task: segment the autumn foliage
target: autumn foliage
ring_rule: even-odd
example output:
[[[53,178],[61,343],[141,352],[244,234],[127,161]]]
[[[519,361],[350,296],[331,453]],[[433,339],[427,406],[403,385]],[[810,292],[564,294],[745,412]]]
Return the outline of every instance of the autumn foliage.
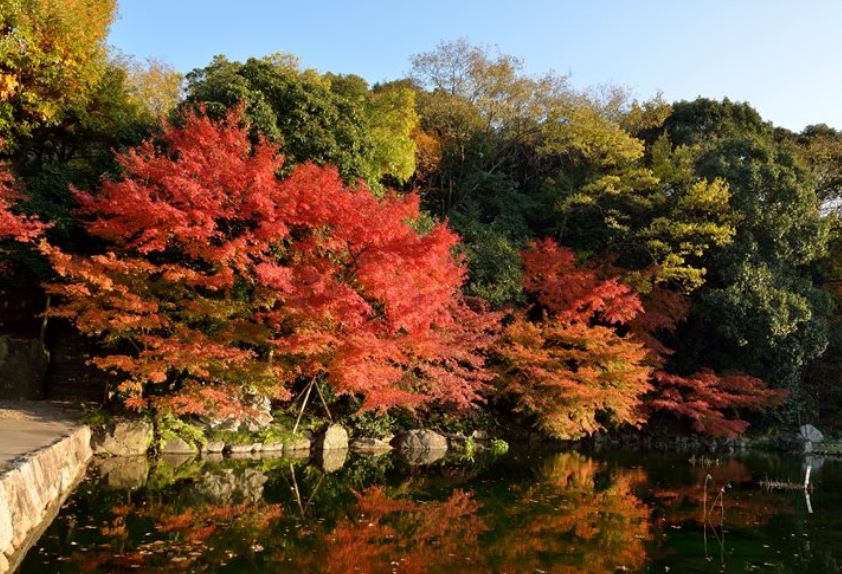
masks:
[[[657,333],[674,330],[687,313],[686,297],[655,284],[644,300],[616,276],[606,278],[600,268],[577,265],[574,253],[550,240],[534,241],[523,254],[524,288],[534,297],[534,308],[516,316],[506,328],[499,349],[503,362],[502,377],[504,390],[515,396],[520,409],[535,416],[543,429],[561,439],[575,439],[612,426],[624,424],[639,426],[660,411],[691,423],[694,431],[715,435],[736,436],[748,428],[748,422],[730,415],[737,409],[762,409],[780,405],[786,393],[768,388],[762,380],[742,374],[720,376],[708,369],[686,376],[670,373],[665,366],[672,351],[659,340]]]
[[[649,402],[650,408],[657,411],[663,411],[690,422],[694,431],[717,436],[728,436],[732,437],[742,434],[749,426],[748,422],[738,418],[729,418],[724,415],[725,411],[735,409],[761,409],[780,406],[786,397],[786,391],[768,388],[761,379],[742,374],[736,374],[720,376],[707,368],[688,376],[682,376],[661,371],[656,372],[654,378],[657,391]]]
[[[480,514],[481,504],[469,493],[456,489],[444,501],[416,501],[406,497],[395,497],[379,486],[373,486],[355,494],[356,502],[353,508],[349,509],[330,534],[330,543],[324,556],[315,555],[316,559],[326,559],[324,564],[309,570],[338,574],[353,571],[387,574],[394,571],[394,564],[400,559],[401,571],[411,574],[422,574],[436,572],[486,572],[479,541],[481,535],[489,529]]]
[[[688,312],[687,298],[656,282],[643,297],[624,282],[621,271],[598,259],[579,265],[574,252],[549,239],[533,241],[522,255],[524,287],[531,305],[514,312],[499,340],[498,316],[461,294],[466,271],[454,252],[460,239],[442,222],[422,234],[413,226],[421,215],[417,194],[374,196],[361,181],[349,187],[333,168],[301,163],[283,180],[277,176],[284,161],[275,145],[251,141],[237,111],[218,123],[199,111],[186,115],[179,126],[166,126],[162,136],[117,156],[123,177],[104,181],[96,194],[73,189],[84,229],[106,247],[96,255],[69,254],[43,240],[40,247],[62,280],[47,287],[60,302],[49,313],[72,320],[81,331],[101,337],[110,349],[92,362],[121,378],[117,391],[129,407],[163,409],[177,414],[240,413],[240,390],[256,388],[284,400],[296,384],[315,379],[326,382],[338,393],[364,397],[363,409],[441,405],[458,410],[480,402],[491,376],[484,361],[493,344],[497,350],[503,390],[548,433],[567,440],[625,424],[640,426],[659,412],[690,422],[696,431],[733,437],[749,425],[733,414],[738,410],[780,405],[784,396],[755,378],[739,374],[721,376],[709,370],[680,375],[669,371],[670,351],[659,335],[674,330]],[[18,193],[6,171],[0,173],[0,232],[4,238],[33,242],[46,228],[36,219],[17,214]]]
[[[643,395],[648,391],[651,368],[647,363],[647,349],[639,342],[620,333],[616,327],[635,317],[642,309],[639,297],[615,278],[601,280],[594,270],[576,266],[573,253],[550,240],[533,242],[523,256],[525,289],[535,295],[535,308],[531,311],[538,319],[531,319],[528,314],[519,314],[506,329],[500,349],[505,364],[503,376],[505,390],[517,397],[519,408],[537,416],[540,425],[552,435],[565,439],[578,438],[604,428],[606,421],[618,425],[624,423],[638,425],[645,421],[640,407]]]
[[[14,179],[5,166],[0,163],[0,241],[13,240],[20,242],[26,242],[34,240],[42,234],[47,226],[34,217],[19,214],[15,212],[15,205],[23,198]]]
[[[348,188],[333,168],[301,164],[284,180],[276,178],[283,161],[276,147],[262,141],[253,146],[234,112],[219,124],[196,112],[185,117],[180,127],[168,126],[158,142],[149,141],[117,158],[125,175],[117,181],[105,181],[97,193],[75,191],[87,231],[107,244],[106,252],[90,257],[71,256],[45,244],[42,249],[65,281],[49,288],[66,301],[52,313],[72,319],[83,332],[100,335],[116,346],[112,353],[94,360],[99,367],[123,375],[119,390],[130,406],[168,408],[179,414],[237,407],[235,391],[245,385],[271,390],[276,397],[285,397],[296,379],[320,377],[340,393],[363,395],[365,408],[412,407],[436,402],[463,408],[475,403],[488,378],[482,351],[492,343],[496,319],[461,298],[464,270],[452,252],[459,238],[442,223],[421,235],[411,225],[420,215],[417,195],[375,197],[362,183]]]
[[[574,452],[563,452],[548,458],[536,471],[538,479],[520,492],[516,501],[505,506],[505,527],[503,538],[494,545],[492,556],[493,563],[511,565],[513,572],[536,572],[598,574],[639,570],[647,559],[647,546],[654,538],[650,518],[652,509],[634,493],[648,479],[642,469],[611,468],[605,463]]]
[[[599,318],[609,324],[623,324],[633,319],[644,310],[638,295],[629,287],[621,283],[617,277],[601,278],[596,270],[576,265],[575,254],[569,249],[560,246],[551,239],[533,241],[523,255],[524,279],[524,289],[535,296],[539,304],[557,319],[566,322],[588,322]]]

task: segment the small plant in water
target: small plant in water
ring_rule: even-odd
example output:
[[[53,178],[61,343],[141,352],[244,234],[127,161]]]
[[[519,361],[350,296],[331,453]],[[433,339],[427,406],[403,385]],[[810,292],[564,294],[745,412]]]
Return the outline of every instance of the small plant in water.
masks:
[[[476,459],[475,458],[477,446],[473,438],[469,437],[465,440],[463,447],[463,458],[469,461],[472,462]]]
[[[491,441],[490,446],[490,452],[496,456],[500,456],[507,453],[509,449],[509,444],[504,440],[496,438]]]

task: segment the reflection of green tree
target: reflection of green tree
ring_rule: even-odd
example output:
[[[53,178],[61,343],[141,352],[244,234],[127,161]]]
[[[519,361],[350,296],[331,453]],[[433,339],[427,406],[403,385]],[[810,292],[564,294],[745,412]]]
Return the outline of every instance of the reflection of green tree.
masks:
[[[71,558],[80,572],[114,571],[173,572],[186,570],[206,571],[230,561],[253,562],[281,515],[281,505],[264,501],[262,488],[266,478],[262,464],[243,461],[228,461],[223,465],[194,460],[178,465],[172,465],[162,461],[157,464],[141,497],[131,497],[110,506],[107,518],[101,521],[97,531],[100,538],[93,551],[78,552]]]

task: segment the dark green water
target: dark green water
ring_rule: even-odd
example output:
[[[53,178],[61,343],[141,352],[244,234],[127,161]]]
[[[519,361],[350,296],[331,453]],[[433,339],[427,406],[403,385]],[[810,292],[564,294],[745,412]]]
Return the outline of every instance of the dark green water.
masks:
[[[803,477],[802,459],[752,455],[691,462],[686,457],[649,453],[512,453],[496,459],[444,460],[425,466],[411,466],[397,456],[351,457],[337,470],[327,473],[319,463],[285,460],[166,463],[113,459],[93,469],[25,560],[20,571],[26,574],[96,572],[319,573],[426,573],[779,572],[820,573],[840,572],[842,561],[842,460],[815,461],[809,507],[804,492],[768,492],[756,484],[765,478],[796,481]],[[326,461],[334,469],[343,461]]]

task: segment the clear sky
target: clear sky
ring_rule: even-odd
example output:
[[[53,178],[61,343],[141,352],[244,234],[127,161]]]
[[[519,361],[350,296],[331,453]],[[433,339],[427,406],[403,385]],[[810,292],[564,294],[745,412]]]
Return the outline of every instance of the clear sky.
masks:
[[[768,121],[795,130],[821,121],[842,130],[842,0],[517,0],[321,0],[119,0],[119,16],[111,32],[110,43],[126,53],[142,58],[152,56],[165,60],[183,72],[205,65],[217,53],[238,60],[284,50],[300,57],[304,66],[341,73],[357,73],[372,82],[400,77],[408,71],[410,55],[432,50],[440,41],[465,38],[474,43],[496,45],[503,52],[524,58],[530,74],[553,70],[570,76],[572,85],[581,88],[608,83],[626,86],[643,99],[661,90],[668,101],[702,96],[751,102]]]

